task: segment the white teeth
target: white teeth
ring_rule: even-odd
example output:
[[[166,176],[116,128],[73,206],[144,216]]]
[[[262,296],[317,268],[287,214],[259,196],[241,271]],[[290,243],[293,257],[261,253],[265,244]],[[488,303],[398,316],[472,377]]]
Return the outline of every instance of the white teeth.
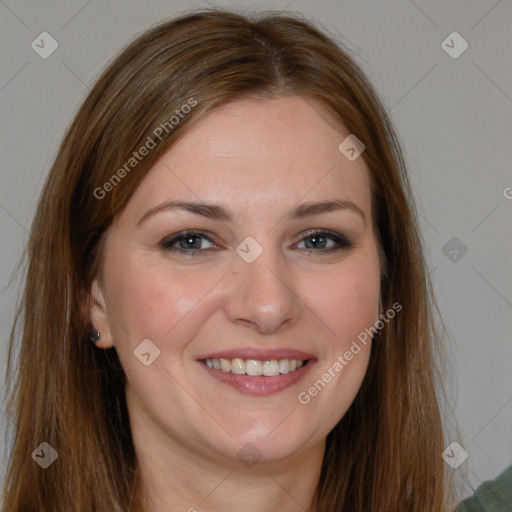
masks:
[[[279,361],[277,360],[272,360],[270,361],[265,361],[263,364],[263,375],[268,376],[275,376],[279,375]]]
[[[231,372],[237,374],[245,374],[246,370],[245,367],[245,363],[243,359],[236,358],[231,361]]]
[[[270,360],[265,361],[249,359],[245,360],[240,358],[228,359],[206,359],[205,364],[210,368],[236,374],[252,376],[276,376],[294,371],[305,365],[303,360],[290,359]]]
[[[247,360],[245,364],[246,368],[246,374],[250,376],[261,376],[263,373],[263,364],[261,361],[255,360]]]

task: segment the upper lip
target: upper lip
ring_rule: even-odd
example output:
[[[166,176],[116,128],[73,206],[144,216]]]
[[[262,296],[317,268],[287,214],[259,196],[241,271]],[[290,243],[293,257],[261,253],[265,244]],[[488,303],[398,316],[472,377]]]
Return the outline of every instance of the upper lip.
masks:
[[[248,348],[239,348],[220,351],[197,357],[198,360],[211,359],[232,359],[236,358],[261,360],[263,361],[285,359],[291,359],[304,360],[314,359],[314,355],[299,350],[282,348],[278,349],[263,349],[247,347]]]

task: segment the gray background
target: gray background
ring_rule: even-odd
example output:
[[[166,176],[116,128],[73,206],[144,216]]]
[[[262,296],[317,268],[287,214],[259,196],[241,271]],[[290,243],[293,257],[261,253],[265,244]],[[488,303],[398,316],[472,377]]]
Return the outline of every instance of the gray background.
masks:
[[[510,0],[453,1],[367,0],[278,1],[274,3],[145,1],[118,2],[93,0],[49,1],[0,0],[1,75],[0,89],[2,164],[0,178],[1,263],[0,268],[0,370],[4,370],[8,337],[20,279],[11,273],[22,252],[38,196],[65,129],[102,67],[125,43],[152,24],[192,7],[222,6],[237,9],[267,9],[299,11],[328,30],[358,56],[357,60],[375,85],[391,115],[403,145],[420,209],[420,218],[436,293],[449,333],[447,344],[453,367],[449,375],[452,404],[463,435],[455,439],[469,452],[469,459],[456,471],[467,476],[463,496],[483,481],[494,477],[512,462],[512,359],[511,336],[512,284],[511,245],[512,177],[511,169],[512,69],[510,59],[512,44],[512,4]],[[57,51],[44,60],[30,47],[33,40],[45,30],[59,43]],[[467,41],[469,48],[457,58],[450,57],[440,44],[455,30]],[[453,237],[459,238],[458,246],[445,245]],[[9,420],[1,413],[2,432]],[[461,42],[447,40],[456,51]],[[5,474],[4,462],[0,466],[0,480]],[[5,461],[7,452],[3,446],[0,460]],[[461,257],[463,245],[468,251]]]

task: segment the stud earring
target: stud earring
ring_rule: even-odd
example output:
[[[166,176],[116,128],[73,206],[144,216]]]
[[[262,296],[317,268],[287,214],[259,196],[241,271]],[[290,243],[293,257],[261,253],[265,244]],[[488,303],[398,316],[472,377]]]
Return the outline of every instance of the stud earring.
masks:
[[[98,331],[94,330],[93,330],[89,332],[89,339],[92,343],[96,344],[99,340],[100,338],[100,334]]]

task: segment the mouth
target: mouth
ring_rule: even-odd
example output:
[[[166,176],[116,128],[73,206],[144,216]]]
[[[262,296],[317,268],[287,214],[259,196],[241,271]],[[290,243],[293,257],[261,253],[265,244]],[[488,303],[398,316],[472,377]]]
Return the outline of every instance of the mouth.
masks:
[[[210,357],[197,360],[211,377],[222,384],[230,386],[240,392],[256,396],[266,396],[283,391],[298,383],[311,369],[318,362],[314,357],[300,359],[294,358],[266,359],[234,357]]]
[[[230,372],[239,375],[245,375],[253,377],[261,376],[270,377],[277,376],[281,374],[287,374],[298,370],[311,360],[289,359],[277,359],[265,360],[234,358],[230,359],[225,358],[213,359],[208,358],[203,361],[208,367],[225,372]]]

